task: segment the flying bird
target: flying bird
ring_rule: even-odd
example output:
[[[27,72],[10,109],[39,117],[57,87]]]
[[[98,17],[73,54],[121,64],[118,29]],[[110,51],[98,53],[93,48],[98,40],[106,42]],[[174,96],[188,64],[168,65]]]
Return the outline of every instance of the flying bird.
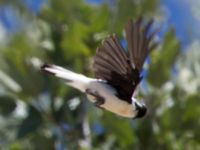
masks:
[[[145,115],[147,111],[147,107],[144,103],[139,101],[133,96],[136,89],[138,85],[142,79],[141,73],[145,60],[151,51],[156,48],[157,42],[153,41],[156,31],[150,32],[153,21],[152,19],[145,24],[141,16],[134,22],[131,20],[129,20],[125,27],[125,32],[127,43],[127,51],[123,48],[118,39],[116,35],[112,35],[104,39],[100,47],[98,47],[96,53],[94,57],[93,70],[96,78],[91,78],[84,75],[73,72],[62,67],[51,64],[44,64],[41,68],[41,70],[64,80],[66,84],[72,87],[77,89],[86,94],[89,100],[96,106],[104,109],[114,113],[121,116],[131,118],[141,118]]]

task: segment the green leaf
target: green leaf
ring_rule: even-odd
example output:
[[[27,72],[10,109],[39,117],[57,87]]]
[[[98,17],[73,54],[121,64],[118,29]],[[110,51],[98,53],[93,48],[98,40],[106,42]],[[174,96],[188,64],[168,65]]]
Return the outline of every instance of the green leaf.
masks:
[[[166,34],[162,49],[159,51],[155,51],[153,54],[152,60],[153,60],[151,67],[150,67],[148,79],[151,84],[156,87],[161,87],[170,77],[173,65],[180,51],[180,42],[176,39],[175,35],[175,31],[172,29]]]
[[[29,134],[34,132],[41,126],[42,122],[42,117],[39,111],[34,107],[30,105],[29,108],[28,115],[22,122],[20,126],[18,131],[17,138],[22,138]]]
[[[106,128],[108,133],[112,135],[113,134],[115,134],[116,138],[117,141],[122,149],[128,149],[133,146],[133,145],[136,141],[136,138],[133,131],[132,132],[132,127],[130,121],[123,118],[117,117],[112,114],[108,113],[105,112],[105,116],[103,118],[104,127]]]
[[[76,21],[72,26],[69,26],[70,30],[64,34],[63,41],[62,40],[61,45],[63,49],[65,54],[66,54],[66,58],[70,59],[75,58],[77,58],[77,56],[89,56],[90,53],[88,48],[84,41],[86,39],[88,32],[87,27],[84,23]]]
[[[6,95],[2,95],[4,96],[0,96],[0,113],[4,115],[8,115],[13,112],[16,107],[16,103],[14,98],[10,96]]]
[[[32,148],[35,150],[41,150],[39,149],[44,150],[53,150],[54,148],[54,139],[48,136],[47,136],[40,132],[41,133],[35,134],[32,136],[31,137]]]

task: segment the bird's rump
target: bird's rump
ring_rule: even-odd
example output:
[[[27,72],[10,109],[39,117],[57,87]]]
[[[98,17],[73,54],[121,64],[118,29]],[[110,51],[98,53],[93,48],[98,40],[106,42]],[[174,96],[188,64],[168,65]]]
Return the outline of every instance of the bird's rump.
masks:
[[[95,77],[101,79],[106,80],[110,84],[116,89],[118,94],[117,96],[121,99],[131,103],[131,98],[134,91],[137,86],[142,78],[140,75],[144,62],[150,51],[154,48],[156,44],[155,42],[151,42],[154,37],[155,32],[149,35],[149,31],[153,22],[151,19],[145,26],[142,22],[142,18],[138,18],[134,23],[131,19],[127,24],[125,28],[126,38],[128,45],[128,52],[125,51],[121,45],[116,35],[113,35],[105,39],[102,44],[97,50],[94,60],[93,69],[94,69]]]

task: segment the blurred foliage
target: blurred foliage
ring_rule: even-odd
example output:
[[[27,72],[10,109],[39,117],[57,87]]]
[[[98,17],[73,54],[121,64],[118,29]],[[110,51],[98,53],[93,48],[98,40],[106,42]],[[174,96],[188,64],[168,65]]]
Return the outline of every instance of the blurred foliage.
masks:
[[[199,115],[200,113],[200,95],[199,91],[200,87],[200,54],[198,50],[200,46],[199,41],[194,42],[188,49],[187,53],[180,53],[181,46],[175,35],[175,30],[171,29],[166,33],[160,46],[157,50],[152,53],[151,62],[147,79],[145,79],[147,90],[143,90],[138,94],[144,96],[149,108],[148,114],[144,119],[138,120],[134,120],[123,118],[97,108],[87,101],[83,94],[67,86],[55,79],[41,73],[40,68],[43,62],[53,63],[90,76],[93,76],[91,69],[92,56],[94,55],[96,48],[104,38],[110,34],[115,33],[121,38],[123,28],[128,19],[135,18],[141,14],[148,19],[153,16],[160,18],[165,16],[158,16],[158,0],[152,0],[135,1],[127,0],[104,1],[103,5],[91,5],[81,0],[50,0],[44,5],[39,13],[34,14],[23,5],[23,1],[14,1],[1,0],[2,5],[10,5],[18,11],[24,23],[22,28],[12,36],[8,36],[5,44],[0,46],[0,127],[0,149],[22,150],[27,149],[33,150],[44,149],[55,149],[59,150],[66,149],[77,149],[84,150],[88,149],[99,150],[111,150],[109,149],[122,150],[138,149],[147,150],[163,149],[170,150],[172,149],[179,150],[185,149],[190,150],[200,149],[200,135],[198,129],[200,125]]]

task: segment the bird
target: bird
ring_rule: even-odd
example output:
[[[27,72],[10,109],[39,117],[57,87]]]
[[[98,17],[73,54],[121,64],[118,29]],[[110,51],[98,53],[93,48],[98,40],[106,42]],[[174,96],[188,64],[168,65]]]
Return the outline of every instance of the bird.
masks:
[[[155,39],[155,37],[157,30],[151,32],[154,21],[155,20],[151,19],[145,22],[144,21],[143,17],[138,17],[134,22],[132,19],[128,20],[124,30],[125,32],[125,38],[127,42],[127,48],[123,47],[117,35],[113,34],[105,38],[97,49],[93,59],[93,71],[95,76],[94,78],[83,75],[53,64],[46,63],[41,66],[41,70],[46,73],[50,74],[54,76],[62,79],[67,85],[72,87],[78,90],[83,93],[85,93],[89,101],[93,103],[97,107],[109,111],[119,116],[133,119],[140,118],[144,117],[147,113],[147,107],[145,103],[137,99],[136,98],[135,93],[136,89],[143,78],[141,74],[145,60],[149,56],[150,52],[156,48],[158,44]]]

